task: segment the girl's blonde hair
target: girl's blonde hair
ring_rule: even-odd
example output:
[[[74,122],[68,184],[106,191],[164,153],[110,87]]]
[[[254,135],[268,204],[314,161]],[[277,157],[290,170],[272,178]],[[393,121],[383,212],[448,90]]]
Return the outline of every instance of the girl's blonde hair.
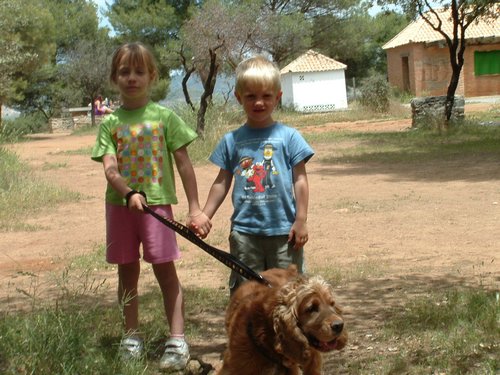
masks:
[[[280,72],[277,66],[266,58],[262,56],[255,56],[239,63],[236,69],[236,83],[235,90],[239,95],[246,87],[258,85],[268,87],[270,86],[277,92],[281,91]]]
[[[154,76],[154,80],[158,80],[158,71],[155,58],[152,52],[143,44],[139,42],[135,42],[131,43],[127,43],[119,47],[114,53],[112,59],[110,77],[111,82],[116,82],[119,66],[124,59],[132,66],[142,66],[146,67],[150,75]]]

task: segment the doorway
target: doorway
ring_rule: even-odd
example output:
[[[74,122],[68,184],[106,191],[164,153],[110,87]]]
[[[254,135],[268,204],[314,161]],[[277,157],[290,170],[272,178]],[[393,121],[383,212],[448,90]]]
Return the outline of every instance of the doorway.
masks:
[[[410,92],[410,86],[409,67],[409,57],[407,56],[402,56],[402,72],[403,86],[403,90],[406,92]]]

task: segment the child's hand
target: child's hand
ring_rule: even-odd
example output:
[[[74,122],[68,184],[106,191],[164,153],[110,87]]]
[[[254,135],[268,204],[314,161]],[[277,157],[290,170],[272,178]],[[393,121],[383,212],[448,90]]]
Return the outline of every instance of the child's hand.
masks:
[[[201,239],[206,238],[211,230],[212,224],[209,218],[204,212],[200,212],[199,214],[193,215],[188,216],[187,225],[190,229],[194,231]]]
[[[305,221],[295,221],[289,233],[288,238],[288,242],[293,244],[293,249],[298,250],[304,246],[308,241],[308,230],[307,225]]]
[[[132,195],[131,195],[128,201],[128,209],[132,211],[137,211],[142,212],[144,211],[143,206],[147,204],[146,198],[140,193],[136,193]]]

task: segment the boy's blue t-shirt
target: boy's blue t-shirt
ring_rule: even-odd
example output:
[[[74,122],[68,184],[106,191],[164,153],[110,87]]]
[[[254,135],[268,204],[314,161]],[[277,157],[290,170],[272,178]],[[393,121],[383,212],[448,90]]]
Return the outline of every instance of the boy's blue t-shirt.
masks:
[[[271,236],[288,234],[295,219],[295,203],[293,187],[293,167],[302,161],[307,162],[315,153],[297,130],[276,122],[273,126],[262,129],[255,129],[245,125],[232,132],[227,133],[219,143],[210,158],[213,163],[223,169],[231,172],[234,177],[234,184],[232,196],[234,211],[231,218],[233,230],[249,234]]]

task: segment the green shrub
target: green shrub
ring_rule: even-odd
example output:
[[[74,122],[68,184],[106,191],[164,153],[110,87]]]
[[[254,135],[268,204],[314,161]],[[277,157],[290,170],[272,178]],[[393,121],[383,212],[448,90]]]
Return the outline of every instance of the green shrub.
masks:
[[[403,90],[397,87],[393,86],[390,90],[390,96],[395,100],[400,103],[409,104],[411,100],[415,97],[412,93]]]
[[[3,119],[0,136],[0,141],[8,142],[11,141],[15,141],[25,135],[30,134],[42,132],[48,130],[48,123],[44,116],[40,114],[24,114],[14,119],[4,120]]]
[[[370,109],[375,112],[384,113],[389,110],[389,105],[390,87],[386,80],[384,76],[380,75],[372,75],[364,81],[361,90],[360,101],[361,105]]]
[[[208,108],[205,118],[205,131],[203,136],[194,141],[188,149],[191,160],[195,163],[206,163],[209,156],[223,136],[228,131],[236,128],[244,123],[245,119],[241,110],[235,110],[235,107],[231,105],[213,105]],[[193,111],[186,105],[176,106],[173,110],[194,130],[196,130],[197,124],[197,110]]]
[[[34,228],[25,223],[25,218],[46,207],[65,202],[79,200],[81,197],[79,193],[70,191],[62,187],[52,185],[48,182],[38,179],[30,167],[19,159],[18,155],[0,146],[0,231],[23,230],[33,230]]]

